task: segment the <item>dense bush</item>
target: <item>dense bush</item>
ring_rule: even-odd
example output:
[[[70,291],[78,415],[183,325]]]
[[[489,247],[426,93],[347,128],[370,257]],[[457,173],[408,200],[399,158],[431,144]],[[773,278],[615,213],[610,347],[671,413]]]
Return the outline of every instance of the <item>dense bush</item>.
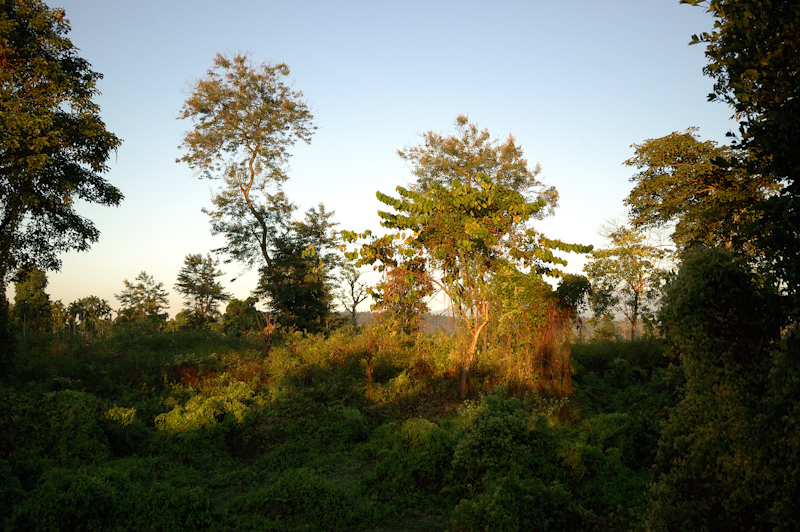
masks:
[[[671,411],[662,432],[658,450],[658,475],[652,487],[646,527],[653,530],[792,530],[797,528],[797,512],[785,497],[797,493],[796,452],[788,449],[798,441],[791,416],[797,409],[797,395],[772,379],[778,374],[791,383],[796,375],[796,362],[790,363],[778,344],[780,326],[775,313],[777,296],[769,287],[761,286],[748,267],[737,263],[731,253],[725,250],[701,248],[688,256],[677,278],[669,289],[661,315],[671,350],[680,358],[686,377],[682,400]]]
[[[287,335],[276,342],[268,358],[263,359],[258,339],[189,330],[155,333],[128,328],[115,331],[109,340],[67,342],[59,338],[27,339],[0,393],[0,493],[8,503],[0,512],[6,530],[403,530],[604,530],[626,527],[634,520],[650,475],[661,412],[677,382],[659,343],[597,344],[575,348],[575,397],[568,399],[548,398],[512,383],[504,386],[501,372],[488,366],[475,376],[474,388],[485,390],[465,403],[458,399],[453,339],[442,334],[417,338],[371,331],[356,335],[342,330],[326,336]],[[787,412],[788,405],[775,401],[775,416]]]

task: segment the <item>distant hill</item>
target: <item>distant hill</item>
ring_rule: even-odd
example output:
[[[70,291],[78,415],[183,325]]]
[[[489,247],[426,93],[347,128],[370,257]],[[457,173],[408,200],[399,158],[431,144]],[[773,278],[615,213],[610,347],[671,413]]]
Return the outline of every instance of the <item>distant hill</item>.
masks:
[[[455,327],[454,320],[452,316],[442,313],[426,313],[423,318],[423,331],[427,333],[435,333],[438,329],[447,334],[453,334]],[[594,329],[588,321],[588,317],[583,317],[583,326],[581,331],[577,326],[573,326],[572,333],[574,338],[591,339],[594,335]],[[614,324],[617,337],[625,339],[630,339],[630,323],[627,321],[615,321]],[[368,312],[357,312],[357,321],[360,326],[368,323],[376,313]],[[641,320],[637,325],[636,332],[637,338],[643,337],[644,329]]]

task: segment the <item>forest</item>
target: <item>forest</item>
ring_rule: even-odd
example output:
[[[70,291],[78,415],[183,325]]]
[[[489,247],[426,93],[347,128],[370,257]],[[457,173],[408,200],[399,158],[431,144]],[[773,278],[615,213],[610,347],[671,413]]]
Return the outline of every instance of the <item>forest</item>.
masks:
[[[59,271],[64,252],[89,249],[101,237],[98,228],[77,210],[87,203],[115,207],[125,198],[104,176],[121,139],[106,129],[96,99],[99,78],[69,40],[66,14],[37,0],[0,0],[0,500],[0,529],[11,531],[265,530],[496,531],[800,531],[800,95],[800,4],[778,0],[680,0],[709,13],[709,31],[686,39],[704,48],[714,89],[708,99],[728,105],[738,120],[728,144],[702,140],[695,127],[634,144],[626,220],[605,225],[603,248],[549,238],[536,227],[558,206],[558,190],[545,184],[512,135],[502,140],[460,114],[448,134],[429,131],[397,152],[413,176],[405,185],[377,193],[382,233],[341,227],[322,202],[300,214],[284,190],[293,145],[311,142],[317,128],[312,107],[291,83],[288,64],[255,63],[249,53],[219,53],[206,73],[192,82],[178,116],[186,126],[177,162],[213,185],[208,217],[211,232],[225,241],[223,248],[186,255],[173,287],[183,298],[183,310],[170,319],[165,284],[146,272],[121,281],[115,304],[91,294],[69,303],[48,295],[48,272]],[[247,299],[235,299],[220,282],[227,262],[259,274]],[[566,273],[572,256],[587,257],[582,274]],[[369,285],[364,272],[378,272],[381,281]]]

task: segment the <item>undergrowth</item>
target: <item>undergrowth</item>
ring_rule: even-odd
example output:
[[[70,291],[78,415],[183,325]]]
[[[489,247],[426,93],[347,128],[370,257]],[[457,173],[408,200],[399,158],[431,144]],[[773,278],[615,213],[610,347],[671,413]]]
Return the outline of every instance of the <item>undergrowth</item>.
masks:
[[[7,531],[122,530],[623,530],[639,518],[666,406],[673,404],[681,378],[657,342],[580,344],[573,347],[573,396],[557,398],[532,386],[506,385],[489,364],[474,375],[472,397],[460,401],[453,362],[454,342],[449,336],[371,338],[341,331],[328,337],[291,335],[275,345],[265,361],[257,338],[227,337],[209,332],[144,333],[123,330],[108,340],[89,343],[76,338],[44,337],[26,339],[0,392],[0,495],[5,500],[0,519]]]

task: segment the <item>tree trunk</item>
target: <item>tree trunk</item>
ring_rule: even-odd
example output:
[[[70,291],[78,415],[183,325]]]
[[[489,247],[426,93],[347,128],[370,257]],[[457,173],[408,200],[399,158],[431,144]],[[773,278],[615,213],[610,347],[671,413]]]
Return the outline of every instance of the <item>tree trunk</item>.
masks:
[[[469,382],[471,375],[471,370],[474,360],[480,335],[488,320],[485,320],[481,325],[477,327],[473,333],[471,341],[461,365],[461,369],[459,383],[459,390],[461,399],[465,399],[469,392],[470,386]]]
[[[274,323],[268,323],[262,330],[262,335],[264,339],[263,353],[263,357],[266,359],[268,356],[271,349],[271,345],[273,341],[274,335],[275,327]]]
[[[9,317],[9,305],[5,293],[5,285],[0,281],[0,372],[0,376],[4,376],[7,372],[14,354],[15,348],[15,340],[10,330]]]

